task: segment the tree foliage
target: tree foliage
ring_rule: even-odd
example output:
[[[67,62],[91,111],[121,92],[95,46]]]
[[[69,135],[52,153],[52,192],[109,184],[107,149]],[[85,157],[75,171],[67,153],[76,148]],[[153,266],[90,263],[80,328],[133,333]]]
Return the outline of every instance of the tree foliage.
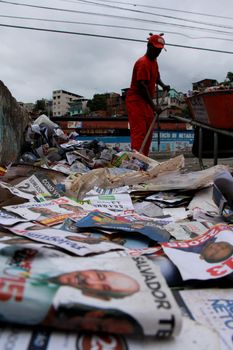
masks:
[[[50,115],[51,113],[51,107],[47,100],[45,99],[40,99],[42,100],[37,100],[35,103],[35,105],[33,111],[34,113],[39,115],[41,114]]]
[[[106,110],[107,106],[107,94],[95,94],[93,97],[93,99],[88,101],[87,105],[90,110],[91,111]]]
[[[233,72],[228,72],[226,78],[229,82],[233,82]]]

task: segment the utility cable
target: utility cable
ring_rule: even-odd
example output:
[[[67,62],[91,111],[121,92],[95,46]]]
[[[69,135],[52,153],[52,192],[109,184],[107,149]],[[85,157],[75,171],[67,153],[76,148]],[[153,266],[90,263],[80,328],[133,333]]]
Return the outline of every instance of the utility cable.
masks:
[[[156,13],[157,14],[149,12],[140,10],[130,9],[123,7],[113,5],[105,4],[101,4],[95,1],[85,0],[76,0],[79,2],[86,4],[93,4],[93,5],[105,7],[110,8],[121,10],[124,10],[136,13],[153,15],[157,15],[156,16],[170,19],[177,20],[185,22],[189,22],[197,24],[207,25],[212,27],[216,27],[229,29],[233,29],[233,26],[228,26],[219,24],[207,23],[202,21],[192,20],[184,18],[177,17],[173,16],[160,14]]]
[[[143,40],[128,38],[111,36],[107,35],[92,34],[88,33],[78,32],[63,31],[59,30],[47,29],[34,27],[30,27],[20,26],[14,25],[0,24],[1,27],[15,28],[18,29],[33,30],[37,31],[50,32],[62,34],[66,34],[84,36],[102,38],[127,41],[145,43],[145,41]],[[191,49],[206,51],[212,52],[229,54],[233,54],[233,51],[220,50],[208,48],[189,46],[185,45],[173,44],[166,43],[167,46],[171,46],[176,47]]]
[[[74,10],[68,9],[64,9],[49,7],[34,5],[22,3],[16,3],[11,1],[1,0],[0,1],[0,3],[10,4],[13,5],[24,6],[32,8],[36,8],[48,10],[58,11],[62,12],[77,13],[81,14],[98,16],[118,19],[144,22],[149,23],[147,22],[153,23],[166,25],[177,26],[175,27],[185,28],[204,31],[219,33],[221,33],[225,35],[232,35],[232,32],[217,30],[200,27],[182,25],[182,24],[173,23],[161,22],[163,21],[148,20],[140,18],[134,18],[122,16],[114,15],[84,11]]]
[[[125,26],[115,25],[104,24],[85,22],[76,21],[58,20],[41,18],[31,17],[14,16],[6,15],[0,15],[0,17],[5,18],[15,19],[24,20],[29,20],[46,22],[57,23],[76,24],[81,25],[85,25],[101,27],[114,28],[125,29],[132,30],[147,31],[149,32],[155,30],[153,31],[161,32],[161,28],[156,30],[154,27],[154,29],[148,28],[141,28],[129,26]],[[184,37],[195,40],[196,39],[211,39],[216,40],[233,41],[233,37],[232,39],[228,38],[210,37],[202,36],[204,37],[197,37],[178,32],[164,30],[165,35],[166,33],[183,36]]]
[[[121,1],[101,0],[98,0],[98,1],[110,3],[116,3],[130,6],[137,7],[150,8],[168,11],[183,13],[194,15],[198,15],[202,16],[218,18],[223,19],[228,19],[232,20],[233,18],[233,17],[223,16],[212,14],[205,13],[201,12],[189,11],[185,10],[168,8],[150,5],[143,5],[134,3],[130,3]],[[77,1],[73,0],[61,0],[59,1],[71,2],[75,3]]]

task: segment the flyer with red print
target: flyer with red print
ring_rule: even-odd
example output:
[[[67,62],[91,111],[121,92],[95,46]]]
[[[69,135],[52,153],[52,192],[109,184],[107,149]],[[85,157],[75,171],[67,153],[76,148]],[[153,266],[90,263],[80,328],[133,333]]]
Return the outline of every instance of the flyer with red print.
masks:
[[[218,224],[209,229],[207,232],[194,239],[190,240],[167,242],[161,243],[164,251],[167,255],[178,268],[184,280],[194,279],[203,280],[220,278],[230,274],[233,272],[233,228],[225,224]]]

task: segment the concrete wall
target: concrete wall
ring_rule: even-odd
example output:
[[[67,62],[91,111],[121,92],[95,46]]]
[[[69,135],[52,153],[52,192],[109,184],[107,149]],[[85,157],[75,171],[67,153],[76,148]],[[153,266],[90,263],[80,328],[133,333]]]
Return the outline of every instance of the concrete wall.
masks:
[[[20,149],[24,138],[23,134],[25,129],[29,122],[29,117],[28,113],[24,109],[20,107],[16,100],[11,94],[7,87],[0,81],[0,165],[6,165],[16,160],[20,153]]]

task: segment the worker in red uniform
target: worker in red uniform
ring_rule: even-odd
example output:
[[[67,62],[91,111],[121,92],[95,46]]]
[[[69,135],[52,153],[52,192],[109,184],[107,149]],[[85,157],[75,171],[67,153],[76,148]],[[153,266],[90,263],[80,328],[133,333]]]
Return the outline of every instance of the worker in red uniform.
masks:
[[[137,60],[134,66],[132,75],[131,86],[127,92],[126,101],[126,105],[128,114],[128,118],[130,126],[131,140],[131,148],[135,150],[139,151],[149,128],[154,118],[154,112],[158,113],[162,111],[153,101],[156,96],[156,86],[157,84],[165,90],[169,91],[170,87],[169,85],[165,85],[161,80],[158,66],[157,59],[165,45],[165,42],[162,36],[164,34],[156,35],[149,35],[146,54]],[[152,131],[142,151],[144,155],[148,156],[152,139],[153,131]]]

